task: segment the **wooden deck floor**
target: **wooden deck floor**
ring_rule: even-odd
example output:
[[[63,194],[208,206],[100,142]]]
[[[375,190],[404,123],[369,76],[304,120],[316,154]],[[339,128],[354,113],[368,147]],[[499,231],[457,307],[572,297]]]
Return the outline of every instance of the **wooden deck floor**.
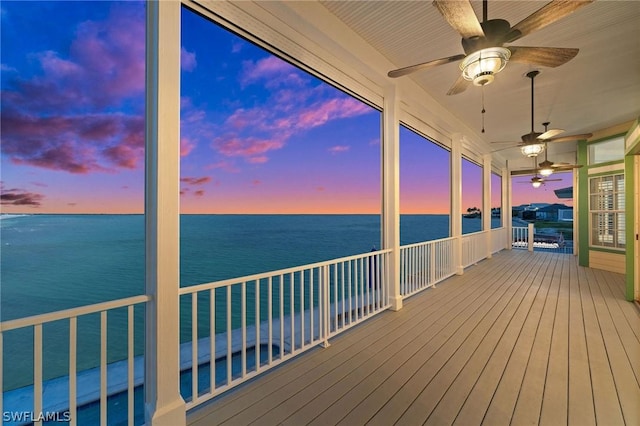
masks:
[[[401,311],[384,313],[333,339],[329,348],[318,348],[191,412],[187,421],[193,425],[305,425],[363,425],[422,424],[445,425],[520,425],[531,424],[554,425],[640,425],[640,315],[635,305],[623,299],[624,276],[578,266],[575,256],[515,251],[502,252],[429,290],[408,299]]]

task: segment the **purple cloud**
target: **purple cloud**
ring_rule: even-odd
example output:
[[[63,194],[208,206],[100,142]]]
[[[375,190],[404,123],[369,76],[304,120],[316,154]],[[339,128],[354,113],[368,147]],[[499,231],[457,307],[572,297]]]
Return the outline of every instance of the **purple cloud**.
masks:
[[[193,185],[199,185],[207,183],[211,181],[211,177],[209,176],[199,177],[201,178],[191,177],[184,177],[179,180],[183,182]]]
[[[195,53],[189,52],[183,47],[181,47],[181,68],[186,71],[192,71],[196,68],[197,64],[196,57]]]
[[[25,206],[40,207],[43,199],[45,198],[43,194],[30,192],[15,188],[11,189],[6,189],[0,186],[0,204],[5,205]]]
[[[67,56],[52,50],[28,53],[39,65],[39,73],[28,75],[23,69],[10,79],[2,92],[1,151],[13,163],[81,174],[93,172],[111,172],[121,168],[132,169],[138,167],[144,154],[144,120],[142,112],[144,106],[145,54],[144,8],[120,7],[116,4],[104,21],[84,21],[77,26]],[[114,112],[133,107],[135,113]]]
[[[224,155],[230,157],[242,157],[246,158],[248,162],[259,163],[265,162],[264,154],[270,151],[279,149],[284,146],[284,142],[279,140],[269,140],[254,138],[256,137],[240,138],[235,136],[219,137],[214,141],[214,145],[217,150]]]
[[[337,145],[332,147],[331,146],[328,150],[331,154],[335,154],[348,151],[350,148],[350,146],[342,145]]]

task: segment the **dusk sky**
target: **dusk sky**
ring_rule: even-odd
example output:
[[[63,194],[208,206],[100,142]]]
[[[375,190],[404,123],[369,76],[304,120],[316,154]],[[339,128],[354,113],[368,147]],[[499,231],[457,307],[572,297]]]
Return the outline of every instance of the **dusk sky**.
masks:
[[[182,26],[181,147],[181,212],[186,213],[380,213],[380,112],[195,14],[184,9]],[[2,213],[142,213],[144,201],[144,4],[135,2],[1,2],[1,175]],[[401,212],[406,213],[447,213],[449,209],[449,152],[402,127],[401,132]],[[557,201],[551,189],[571,185],[570,173],[568,182],[552,182],[535,191],[528,185],[514,185],[513,204]],[[481,205],[481,168],[466,161],[463,165],[463,208]]]

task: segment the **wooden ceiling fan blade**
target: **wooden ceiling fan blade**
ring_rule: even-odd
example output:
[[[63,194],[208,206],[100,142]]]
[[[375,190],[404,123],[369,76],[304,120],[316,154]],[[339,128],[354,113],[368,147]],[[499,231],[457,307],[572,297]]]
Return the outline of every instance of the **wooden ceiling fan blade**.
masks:
[[[553,0],[512,27],[511,31],[506,38],[506,42],[512,42],[561,19],[582,7],[594,1],[592,0]]]
[[[465,54],[459,54],[448,57],[434,60],[427,62],[406,67],[394,70],[388,72],[388,76],[392,78],[396,78],[415,72],[437,66],[460,60],[465,58]]]
[[[543,182],[560,181],[562,181],[562,179],[543,179]]]
[[[435,0],[433,4],[449,24],[453,28],[464,38],[468,38],[476,36],[481,37],[485,36],[484,32],[470,2],[468,1],[457,1]]]
[[[515,148],[519,148],[521,146],[519,145],[515,144],[513,145],[508,147],[504,147],[496,150],[491,151],[491,153],[499,152],[502,151]]]
[[[579,140],[584,140],[588,139],[594,135],[591,133],[586,133],[584,134],[572,135],[555,138],[545,140],[547,141],[545,142],[567,142]]]
[[[574,58],[578,53],[580,49],[574,48],[537,47],[515,46],[509,46],[508,48],[511,52],[510,61],[529,64],[539,65],[549,67],[556,67],[564,64]]]
[[[527,169],[523,170],[512,170],[511,173],[512,176],[529,175],[536,175],[538,171],[538,169]]]
[[[466,90],[471,83],[471,82],[467,80],[460,74],[457,79],[451,87],[447,93],[447,95],[453,95],[458,94]]]
[[[584,166],[582,165],[565,165],[559,166],[554,165],[550,166],[553,168],[555,174],[557,172],[570,171],[574,169],[581,168]]]
[[[556,136],[566,131],[562,129],[549,129],[536,138],[540,140],[545,140]]]

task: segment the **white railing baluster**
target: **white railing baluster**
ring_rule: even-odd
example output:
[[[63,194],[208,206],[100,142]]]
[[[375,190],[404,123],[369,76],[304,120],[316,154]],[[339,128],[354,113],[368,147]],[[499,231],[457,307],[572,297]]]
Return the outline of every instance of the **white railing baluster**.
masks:
[[[273,362],[272,356],[273,334],[273,318],[272,285],[272,277],[269,277],[268,280],[268,366]]]
[[[246,315],[247,317],[246,291],[246,281],[243,281],[241,285],[241,333],[242,337],[241,354],[241,377],[243,378],[246,376],[247,350]]]
[[[261,280],[255,280],[255,304],[256,308],[255,313],[255,341],[254,345],[255,349],[255,371],[260,371],[260,362],[261,356],[260,349],[261,345],[260,334],[260,328],[261,320],[260,316],[261,312],[260,307],[260,284]]]
[[[232,381],[232,321],[231,308],[232,304],[231,297],[231,286],[227,286],[227,305],[226,309],[227,319],[227,328],[226,332],[227,342],[226,346],[227,353],[226,357],[227,373],[227,380],[226,384],[230,385]]]
[[[75,426],[77,423],[77,317],[71,317],[69,320],[69,422],[70,426]]]
[[[100,314],[100,336],[101,340],[100,347],[100,425],[107,425],[107,350],[107,311],[102,311]]]
[[[304,287],[305,289],[304,280],[304,271],[299,271],[300,281],[300,307],[301,329],[301,347],[305,347],[305,320],[304,297]]]
[[[354,322],[353,313],[353,308],[352,285],[353,285],[352,278],[352,265],[353,261],[349,260],[347,264],[347,273],[348,275],[347,288],[349,304],[349,326]]]
[[[42,359],[43,355],[42,350],[42,324],[38,324],[34,326],[34,362],[33,366],[34,370],[33,372],[34,382],[34,413],[37,417],[43,410],[43,392]],[[34,425],[42,425],[42,421],[36,421]]]
[[[344,268],[345,263],[341,261],[340,265],[341,269],[341,284],[340,289],[341,289],[342,311],[342,328],[345,328],[347,324],[346,323],[346,313],[345,280],[345,266]]]
[[[192,354],[192,401],[198,400],[198,367],[199,369],[198,360],[198,293],[193,292],[191,300],[192,304],[191,326],[192,342],[191,341],[192,346],[191,350]]]
[[[210,388],[212,393],[216,387],[216,296],[215,298],[216,288],[210,290],[210,358]]]
[[[333,291],[333,333],[337,332],[339,330],[338,317],[338,290],[337,292],[338,284],[338,269],[337,264],[333,264],[333,278],[332,282],[331,287]]]
[[[284,275],[281,274],[279,277],[279,290],[280,312],[280,360],[282,360],[284,356],[284,284],[283,279]]]
[[[290,296],[289,300],[290,304],[290,326],[291,336],[290,334],[291,341],[290,354],[295,354],[295,322],[294,324],[295,319],[294,298],[294,280],[293,271],[289,275],[289,282]]]
[[[128,422],[128,426],[134,426],[134,350],[134,306],[130,305],[127,309],[128,310],[127,321],[128,328],[127,333],[128,355],[127,359],[128,369],[127,392]]]
[[[309,299],[310,311],[310,323],[311,343],[314,343],[316,340],[315,327],[315,320],[314,315],[315,317],[314,300],[314,289],[315,283],[314,276],[314,272],[317,268],[311,268],[309,271],[309,283],[310,295]]]

